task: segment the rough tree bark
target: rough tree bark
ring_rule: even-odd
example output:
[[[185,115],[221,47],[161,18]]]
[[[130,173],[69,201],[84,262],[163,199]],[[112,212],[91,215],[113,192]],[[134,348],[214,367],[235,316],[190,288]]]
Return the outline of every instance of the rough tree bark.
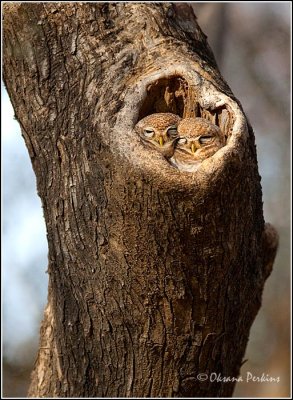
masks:
[[[4,7],[4,79],[32,161],[46,222],[49,250],[49,295],[41,329],[40,346],[29,392],[30,397],[122,397],[231,396],[235,383],[232,378],[238,376],[252,323],[260,307],[264,282],[270,272],[277,246],[277,235],[272,227],[263,223],[262,196],[253,133],[239,103],[218,71],[213,55],[190,7],[185,4],[149,3],[7,3]],[[168,111],[185,116],[202,116],[220,125],[228,143],[212,157],[204,161],[196,173],[190,174],[173,169],[159,154],[143,147],[132,128],[139,119],[151,113]],[[230,378],[230,382],[201,381],[197,374],[214,373]]]

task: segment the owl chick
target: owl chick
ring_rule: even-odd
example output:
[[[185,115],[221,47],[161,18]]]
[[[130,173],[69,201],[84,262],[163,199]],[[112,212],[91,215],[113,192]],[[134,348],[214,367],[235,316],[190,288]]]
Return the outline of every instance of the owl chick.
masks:
[[[175,144],[179,137],[177,130],[177,126],[181,118],[177,115],[170,113],[156,113],[147,116],[139,121],[135,126],[135,130],[138,134],[142,140],[144,144],[160,152],[164,157],[169,158],[173,156]]]
[[[182,171],[192,172],[196,171],[203,160],[211,156],[224,145],[224,137],[219,127],[207,120],[202,118],[187,118],[180,121],[178,125],[178,132],[180,137],[177,141],[174,154],[170,160],[170,163]]]

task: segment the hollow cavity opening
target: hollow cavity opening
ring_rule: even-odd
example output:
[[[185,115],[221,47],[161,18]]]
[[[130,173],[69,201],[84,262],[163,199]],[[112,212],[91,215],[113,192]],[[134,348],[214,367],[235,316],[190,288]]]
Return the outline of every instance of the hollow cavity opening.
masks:
[[[138,121],[145,117],[154,113],[172,113],[184,118],[195,118],[197,117],[204,118],[219,126],[226,139],[230,136],[233,119],[225,106],[220,107],[215,110],[204,109],[200,105],[197,98],[197,94],[194,87],[190,87],[185,79],[181,76],[172,76],[159,79],[149,84],[146,89],[146,96],[141,106],[138,117]]]

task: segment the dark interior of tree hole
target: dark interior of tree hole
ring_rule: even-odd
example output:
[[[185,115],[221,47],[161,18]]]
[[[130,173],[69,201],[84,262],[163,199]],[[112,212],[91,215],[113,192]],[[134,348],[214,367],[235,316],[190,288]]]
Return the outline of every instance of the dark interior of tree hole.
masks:
[[[139,115],[139,120],[151,114],[156,113],[166,113],[168,112],[176,114],[183,118],[184,114],[184,111],[188,94],[188,84],[182,77],[174,76],[173,77],[160,79],[148,85],[147,90],[147,94],[145,99],[141,107]]]
[[[199,117],[207,119],[220,127],[226,138],[230,135],[230,117],[226,108],[222,107],[215,110],[203,109],[197,101],[197,94],[194,89],[189,88],[187,81],[181,76],[169,76],[171,77],[162,78],[155,81],[148,85],[146,91],[146,96],[142,104],[139,112],[138,121],[145,117],[154,113],[172,113],[178,115],[182,118],[195,117]]]

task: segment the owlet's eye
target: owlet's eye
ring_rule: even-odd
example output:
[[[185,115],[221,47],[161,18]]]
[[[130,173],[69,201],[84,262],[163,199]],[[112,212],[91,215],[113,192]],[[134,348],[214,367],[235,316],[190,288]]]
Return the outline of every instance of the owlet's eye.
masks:
[[[170,138],[176,138],[178,135],[177,127],[175,126],[170,126],[167,130],[167,136]]]
[[[144,129],[143,133],[145,137],[150,138],[152,138],[154,135],[154,130],[149,128],[145,128],[147,129]]]
[[[201,136],[199,139],[199,143],[202,144],[206,144],[210,143],[213,139],[213,136]]]
[[[183,145],[187,143],[187,139],[185,138],[180,138],[177,143],[179,144],[183,144]]]

